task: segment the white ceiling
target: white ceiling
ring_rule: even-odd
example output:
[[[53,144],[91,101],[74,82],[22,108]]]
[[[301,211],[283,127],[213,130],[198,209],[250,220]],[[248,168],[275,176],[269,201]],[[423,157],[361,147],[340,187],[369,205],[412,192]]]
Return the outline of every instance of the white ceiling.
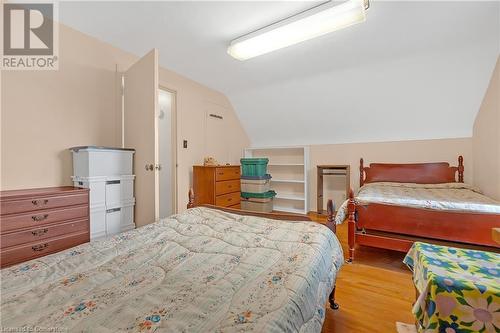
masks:
[[[154,47],[159,49],[161,65],[222,92],[228,96],[254,145],[285,145],[464,137],[471,136],[473,123],[499,53],[500,33],[500,2],[372,1],[365,22],[325,36],[243,62],[231,58],[225,51],[230,40],[292,14],[313,6],[315,2],[205,2],[66,2],[60,4],[59,15],[62,22],[137,55],[143,55]]]

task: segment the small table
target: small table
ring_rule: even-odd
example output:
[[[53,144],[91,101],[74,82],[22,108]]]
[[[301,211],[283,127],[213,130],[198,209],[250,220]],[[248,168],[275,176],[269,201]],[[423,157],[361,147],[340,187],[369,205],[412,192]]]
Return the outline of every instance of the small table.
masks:
[[[323,177],[330,175],[340,175],[346,177],[346,194],[345,198],[347,199],[349,194],[350,186],[350,165],[318,165],[317,168],[317,214],[324,214],[327,212],[323,208]]]
[[[413,313],[421,331],[430,332],[494,332],[500,328],[500,312],[496,312],[500,307],[500,255],[495,253],[457,248],[416,242],[405,257],[404,261],[413,272],[413,278],[418,296],[413,308]]]

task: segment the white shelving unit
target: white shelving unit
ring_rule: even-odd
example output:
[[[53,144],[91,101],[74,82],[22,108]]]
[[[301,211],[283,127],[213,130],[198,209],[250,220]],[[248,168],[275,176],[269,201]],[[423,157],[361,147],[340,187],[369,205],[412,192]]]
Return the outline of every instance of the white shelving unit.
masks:
[[[309,211],[308,196],[309,148],[301,146],[295,146],[291,147],[268,147],[248,148],[243,151],[246,158],[256,158],[260,157],[269,159],[268,172],[272,175],[271,184],[271,188],[277,192],[274,202],[274,210],[278,211],[305,214]]]

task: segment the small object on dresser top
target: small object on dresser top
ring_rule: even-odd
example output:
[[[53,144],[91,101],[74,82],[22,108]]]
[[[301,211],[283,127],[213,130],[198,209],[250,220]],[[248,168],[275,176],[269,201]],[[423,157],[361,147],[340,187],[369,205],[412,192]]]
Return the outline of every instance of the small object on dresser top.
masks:
[[[204,158],[204,162],[203,165],[206,166],[219,166],[219,165],[218,161],[214,158],[209,156]],[[228,165],[230,164],[225,164]]]

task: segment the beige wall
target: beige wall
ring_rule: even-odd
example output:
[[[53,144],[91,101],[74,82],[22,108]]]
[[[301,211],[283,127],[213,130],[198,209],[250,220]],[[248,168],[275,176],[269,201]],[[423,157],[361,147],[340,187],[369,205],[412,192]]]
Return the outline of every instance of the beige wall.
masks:
[[[1,189],[13,189],[65,185],[71,183],[72,165],[71,155],[67,149],[79,145],[121,146],[121,118],[120,73],[139,58],[72,29],[60,25],[60,62],[58,71],[7,71],[2,73],[1,82]],[[249,145],[248,137],[239,122],[230,103],[224,95],[168,70],[161,68],[160,73],[160,85],[175,91],[177,95],[178,199],[179,210],[185,208],[193,163],[202,163],[204,155],[212,154],[222,162],[237,162],[242,153],[242,148]],[[216,154],[207,147],[207,143],[219,139],[220,133],[207,133],[205,112],[215,108],[217,112],[224,113],[224,124],[227,129],[224,134],[226,145]],[[181,148],[183,139],[188,140],[188,149]]]
[[[177,185],[178,189],[178,211],[185,210],[188,199],[187,193],[192,183],[192,165],[197,164],[203,164],[203,157],[209,155],[214,157],[221,163],[239,163],[244,148],[249,146],[250,142],[229,101],[224,95],[161,67],[159,76],[160,85],[176,92],[177,118],[177,149],[178,171]],[[215,113],[223,116],[222,126],[224,130],[218,131],[207,127],[207,122],[212,121],[207,117],[207,113]],[[188,148],[183,148],[183,140],[188,140]]]
[[[474,183],[486,194],[500,201],[500,81],[500,58],[498,58],[497,63],[487,90],[474,124],[473,133],[474,167]]]
[[[2,112],[1,134],[2,138],[1,155],[2,159],[1,170],[2,189],[29,188],[69,184],[72,173],[72,162],[69,147],[80,145],[101,145],[112,146],[116,144],[115,135],[117,129],[115,87],[115,64],[120,62],[122,54],[112,47],[69,29],[61,27],[60,32],[59,71],[3,71],[1,96]]]
[[[311,169],[309,173],[310,184],[309,189],[309,210],[316,210],[316,165],[323,164],[348,164],[351,168],[351,187],[356,190],[359,186],[359,159],[363,156],[366,167],[372,162],[401,163],[411,163],[444,161],[454,165],[458,164],[458,155],[464,156],[465,173],[465,182],[472,183],[473,178],[472,145],[472,138],[458,138],[456,139],[428,140],[371,143],[316,145],[310,146],[310,161]],[[325,199],[332,196],[338,207],[342,202],[345,188],[341,180],[326,182]]]

